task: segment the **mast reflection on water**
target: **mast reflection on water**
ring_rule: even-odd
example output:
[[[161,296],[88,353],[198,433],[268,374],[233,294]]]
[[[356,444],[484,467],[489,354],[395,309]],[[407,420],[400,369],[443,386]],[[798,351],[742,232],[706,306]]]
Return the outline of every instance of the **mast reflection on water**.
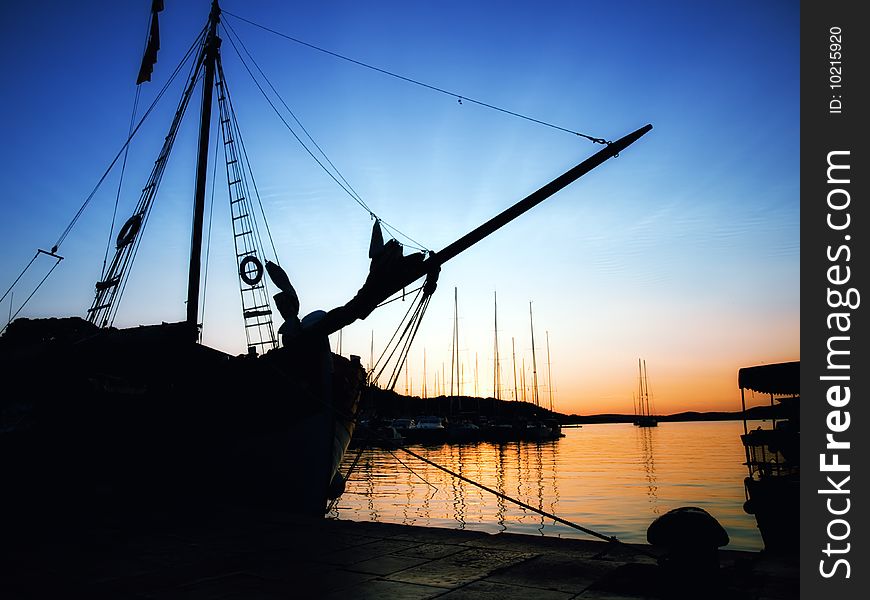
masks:
[[[665,423],[655,429],[637,428],[629,424],[601,424],[565,429],[566,437],[551,442],[486,443],[413,447],[414,451],[447,468],[530,505],[627,542],[646,542],[646,527],[659,515],[679,506],[700,506],[717,518],[727,530],[731,539],[730,549],[759,550],[763,546],[753,518],[743,512],[743,452],[739,442],[740,421]],[[398,450],[368,449],[347,482],[347,489],[330,514],[333,518],[524,534],[584,538],[585,534],[526,510],[457,479]],[[349,468],[352,457],[345,462],[343,473]]]

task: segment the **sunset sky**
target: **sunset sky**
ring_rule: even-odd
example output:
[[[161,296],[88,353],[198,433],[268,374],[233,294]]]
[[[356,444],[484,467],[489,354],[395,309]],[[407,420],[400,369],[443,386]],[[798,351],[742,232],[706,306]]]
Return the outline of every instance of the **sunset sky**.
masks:
[[[224,0],[222,9],[326,49],[440,88],[586,134],[614,140],[650,122],[654,129],[628,150],[445,265],[410,358],[411,391],[420,394],[425,347],[430,394],[436,372],[450,368],[455,287],[458,291],[460,348],[465,394],[473,394],[476,358],[480,395],[493,394],[493,293],[498,293],[498,334],[504,399],[513,395],[511,339],[531,381],[530,301],[533,307],[539,394],[548,403],[547,334],[556,410],[569,413],[631,412],[639,358],[645,359],[656,412],[740,409],[736,370],[749,365],[800,359],[799,14],[798,2],[401,2],[298,2]],[[433,251],[443,247],[600,149],[585,139],[450,97],[334,58],[225,15],[228,22],[304,126],[375,213]],[[15,3],[7,7],[0,37],[3,209],[0,225],[0,285],[4,292],[35,253],[54,244],[121,146],[128,130],[151,0]],[[302,149],[268,106],[226,38],[222,47],[224,67],[277,251],[300,297],[302,314],[343,304],[354,295],[367,274],[370,215],[345,194]],[[116,327],[183,319],[199,100],[196,96],[182,128],[116,321]],[[114,169],[58,252],[66,258],[20,316],[85,316],[100,272],[120,176]],[[204,342],[231,353],[245,351],[224,181],[217,178]],[[161,46],[152,82],[142,85],[139,115],[150,104],[208,17],[207,0],[168,0],[160,16]],[[133,141],[124,177],[117,219],[123,223],[133,208],[170,123],[182,87],[177,80]],[[378,355],[409,305],[398,301],[343,331],[341,352],[359,354],[368,365],[372,338]],[[42,258],[0,309],[6,320],[51,265]]]

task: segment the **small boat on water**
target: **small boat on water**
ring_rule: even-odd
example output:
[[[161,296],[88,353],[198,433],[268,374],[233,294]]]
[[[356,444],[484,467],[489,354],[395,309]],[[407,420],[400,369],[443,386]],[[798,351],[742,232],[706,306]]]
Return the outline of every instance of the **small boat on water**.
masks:
[[[391,296],[420,280],[415,322],[417,326],[435,289],[442,265],[629,146],[652,128],[649,124],[611,143],[557,178],[441,250],[406,254],[397,239],[384,241],[379,220],[375,220],[369,252],[371,268],[359,292],[345,305],[299,317],[299,296],[278,261],[277,250],[270,256],[259,235],[254,199],[258,198],[221,60],[220,6],[213,0],[209,19],[190,51],[190,72],[171,124],[133,213],[118,229],[110,262],[103,268],[87,318],[10,319],[0,339],[0,375],[5,387],[0,450],[6,458],[3,501],[33,513],[51,510],[61,496],[69,505],[94,509],[123,502],[148,508],[180,501],[254,503],[299,513],[322,515],[328,501],[343,489],[339,468],[354,431],[360,397],[370,379],[357,356],[343,357],[331,352],[327,336],[367,316]],[[115,329],[114,320],[181,122],[201,81],[201,103],[185,321]],[[223,149],[247,354],[233,355],[201,344],[204,212],[211,142]],[[153,2],[150,33],[137,84],[150,80],[159,45],[157,17],[164,3]],[[392,378],[393,386],[416,331],[410,324],[396,343],[404,345]],[[36,252],[58,262],[65,233],[53,248]],[[218,109],[218,135],[210,135],[213,104]],[[138,130],[134,127],[110,169]]]
[[[755,516],[766,550],[777,553],[795,553],[799,550],[800,530],[800,409],[800,363],[798,361],[741,368],[738,373],[738,381],[744,415],[741,439],[745,452],[748,474],[744,481],[746,500],[743,510]],[[769,396],[770,406],[779,412],[766,426],[758,426],[750,431],[746,417],[746,390]]]
[[[448,440],[455,442],[464,442],[469,443],[483,440],[481,427],[468,419],[461,418],[451,420],[447,426]]]
[[[434,415],[421,415],[414,419],[415,423],[414,427],[407,430],[406,437],[409,443],[434,445],[446,442],[448,438],[448,430],[445,426],[442,418]]]
[[[392,423],[390,420],[376,419],[366,419],[360,421],[354,432],[354,436],[351,440],[351,447],[357,448],[362,447],[376,447],[386,449],[394,449],[404,445],[407,440]]]

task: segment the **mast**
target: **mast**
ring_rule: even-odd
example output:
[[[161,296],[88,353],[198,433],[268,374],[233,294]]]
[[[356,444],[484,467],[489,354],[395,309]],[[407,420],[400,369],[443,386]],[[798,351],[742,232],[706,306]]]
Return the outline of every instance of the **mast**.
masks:
[[[536,359],[534,337],[534,333],[532,311],[532,303],[531,300],[529,304],[530,310],[530,326],[531,332],[532,354],[533,382],[534,387],[533,396],[534,405],[539,406],[538,389],[536,366]]]
[[[512,337],[512,356],[513,370],[514,392],[514,400],[517,401],[519,400],[517,385],[517,376],[515,354],[515,339],[516,338]]]
[[[424,401],[427,397],[427,386],[426,355],[426,350],[424,346],[423,369],[423,375],[422,394]]]
[[[494,392],[493,396],[496,400],[500,400],[500,387],[498,345],[498,337],[497,333],[498,329],[497,322],[497,292],[494,291],[494,369]]]
[[[637,362],[637,404],[638,412],[637,410],[639,416],[644,416],[643,405],[643,367],[640,359],[638,357]]]
[[[642,374],[644,397],[644,407],[645,415],[649,416],[648,390],[647,386],[645,358],[642,362]]]
[[[549,404],[549,409],[552,413],[554,407],[553,400],[553,387],[551,373],[551,367],[549,346],[549,342],[548,331],[545,331],[546,339],[547,356],[548,378]]]
[[[645,360],[644,358],[643,365],[644,391],[646,407],[646,415],[649,416],[651,415],[649,404],[648,380]]]
[[[522,379],[522,390],[523,388],[522,401],[526,403],[526,393],[525,370],[525,359],[523,356],[522,361],[522,369],[521,373]]]
[[[220,20],[220,10],[217,0],[213,0],[209,21],[209,27],[203,60],[204,68],[203,90],[201,112],[196,177],[189,274],[186,322],[197,332],[197,339],[199,339],[199,305],[203,224],[209,148],[211,112],[216,60],[221,40],[217,35],[217,26]]]
[[[456,378],[456,396],[460,395],[459,389],[461,380],[460,369],[458,326],[458,288],[454,286],[454,319],[453,336],[451,358],[451,389],[450,414],[453,415],[454,381],[454,374]],[[461,410],[461,400],[459,400],[460,404],[460,412]]]
[[[453,339],[450,340],[450,402],[453,403],[453,375],[455,371],[455,367],[457,358],[456,353],[456,334],[457,326],[456,322],[457,320],[456,313],[459,293],[455,287],[453,289]]]
[[[479,353],[475,352],[475,359],[474,382],[474,395],[476,398],[479,397],[478,378],[478,354]]]

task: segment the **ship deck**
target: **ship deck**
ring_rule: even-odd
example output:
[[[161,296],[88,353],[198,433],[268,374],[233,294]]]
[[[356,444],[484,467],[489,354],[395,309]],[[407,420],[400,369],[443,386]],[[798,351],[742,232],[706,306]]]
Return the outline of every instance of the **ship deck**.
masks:
[[[317,598],[466,599],[555,599],[610,600],[672,597],[654,560],[628,545],[512,534],[498,534],[379,523],[306,519],[267,511],[238,509],[204,512],[193,510],[184,515],[153,514],[133,519],[112,514],[58,526],[18,528],[17,535],[3,541],[0,571],[5,598],[62,597],[116,598]],[[720,570],[707,589],[684,590],[687,598],[782,599],[799,597],[797,562],[753,552],[720,550]]]

